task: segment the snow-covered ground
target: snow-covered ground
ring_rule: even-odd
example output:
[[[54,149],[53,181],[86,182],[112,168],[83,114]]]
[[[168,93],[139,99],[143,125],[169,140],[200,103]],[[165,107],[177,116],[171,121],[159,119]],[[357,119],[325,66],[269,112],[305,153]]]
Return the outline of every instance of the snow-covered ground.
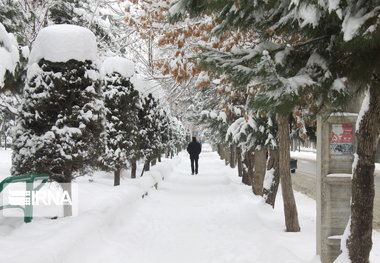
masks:
[[[295,193],[302,232],[296,233],[284,233],[284,224],[282,199],[279,191],[275,210],[264,204],[260,198],[252,194],[250,187],[242,185],[235,170],[225,166],[215,153],[206,147],[200,157],[199,168],[200,173],[195,176],[190,176],[190,166],[187,154],[183,153],[171,160],[165,159],[142,177],[134,180],[124,177],[120,187],[112,187],[112,175],[103,173],[95,174],[92,184],[87,178],[79,178],[79,216],[54,220],[37,217],[31,224],[24,224],[21,219],[0,218],[0,246],[1,262],[29,262],[33,263],[76,262],[181,263],[221,263],[282,262],[294,263],[299,262],[316,263],[321,261],[315,254],[315,215],[316,206],[315,201],[299,193]],[[10,151],[0,150],[0,177],[9,176],[10,160]],[[374,245],[371,256],[372,262],[380,262],[380,233],[374,232]],[[159,183],[158,190],[151,187],[157,180]],[[140,198],[147,190],[149,194],[144,199]],[[163,175],[165,180],[160,180]]]

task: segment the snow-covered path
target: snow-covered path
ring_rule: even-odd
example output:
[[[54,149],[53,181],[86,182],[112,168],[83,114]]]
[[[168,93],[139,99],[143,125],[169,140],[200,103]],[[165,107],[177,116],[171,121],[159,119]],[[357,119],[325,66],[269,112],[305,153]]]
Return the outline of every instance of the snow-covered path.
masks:
[[[191,177],[187,156],[183,155],[180,163],[166,180],[160,184],[158,191],[152,191],[149,196],[132,206],[129,206],[115,216],[115,220],[103,228],[90,235],[67,254],[63,262],[87,262],[170,263],[203,262],[207,263],[262,262],[316,262],[314,256],[315,243],[308,240],[304,232],[298,233],[284,233],[281,217],[275,216],[271,208],[261,203],[259,198],[254,199],[249,187],[245,187],[231,176],[231,169],[224,166],[223,162],[219,160],[215,153],[203,153],[200,162],[200,174]]]
[[[284,233],[284,222],[282,198],[279,190],[274,210],[263,202],[261,198],[253,195],[250,187],[242,184],[236,170],[225,166],[215,152],[202,152],[200,162],[200,175],[190,176],[190,166],[187,153],[183,153],[171,160],[165,159],[142,177],[137,179],[124,178],[120,186],[116,188],[112,186],[112,174],[96,174],[92,183],[88,183],[88,178],[79,178],[79,216],[52,220],[45,218],[35,218],[31,224],[23,224],[20,218],[13,219],[0,217],[0,246],[1,262],[22,263],[90,263],[226,263],[321,263],[316,254],[315,234],[316,202],[305,195],[295,192],[301,230],[299,233]],[[380,233],[374,232],[371,262],[380,262]],[[0,157],[8,161],[0,162],[0,176],[5,177],[10,165],[10,152],[0,152]],[[165,181],[159,183],[158,190],[150,188],[161,175],[165,175]],[[142,200],[140,196],[148,190],[150,194]]]

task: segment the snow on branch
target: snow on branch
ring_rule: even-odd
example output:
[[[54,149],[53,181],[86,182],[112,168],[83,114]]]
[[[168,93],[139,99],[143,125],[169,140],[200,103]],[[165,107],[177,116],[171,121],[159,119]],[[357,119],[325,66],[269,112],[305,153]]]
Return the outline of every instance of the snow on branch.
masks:
[[[7,32],[4,26],[0,22],[0,88],[3,87],[5,79],[4,78],[7,71],[13,74],[19,59],[18,44],[16,39],[13,34]]]

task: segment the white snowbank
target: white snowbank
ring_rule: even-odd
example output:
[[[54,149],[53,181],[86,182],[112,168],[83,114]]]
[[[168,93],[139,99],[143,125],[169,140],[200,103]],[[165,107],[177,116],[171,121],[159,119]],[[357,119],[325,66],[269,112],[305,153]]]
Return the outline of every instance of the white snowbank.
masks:
[[[122,75],[122,76],[126,78],[130,78],[134,75],[135,69],[135,64],[131,61],[125,58],[119,57],[112,57],[105,59],[105,60],[102,65],[100,71],[101,77],[103,78],[107,75],[112,75],[112,73],[118,73]]]
[[[16,39],[13,34],[7,32],[4,26],[0,22],[0,88],[2,88],[4,84],[4,76],[7,70],[11,73],[13,73],[19,59],[18,44]]]
[[[54,25],[43,28],[39,33],[33,45],[29,58],[29,64],[38,63],[42,58],[53,62],[65,62],[71,59],[82,61],[88,60],[95,61],[98,59],[96,37],[89,29],[74,25],[61,24],[63,25]]]

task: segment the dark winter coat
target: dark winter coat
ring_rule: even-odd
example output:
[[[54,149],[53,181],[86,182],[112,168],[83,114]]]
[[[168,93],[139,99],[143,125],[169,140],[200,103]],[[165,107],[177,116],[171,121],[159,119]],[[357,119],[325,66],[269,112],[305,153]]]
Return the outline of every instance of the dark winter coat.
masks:
[[[195,137],[194,137],[192,142],[188,144],[187,151],[190,155],[190,158],[193,159],[198,159],[201,151],[201,144],[198,142],[197,142]]]

